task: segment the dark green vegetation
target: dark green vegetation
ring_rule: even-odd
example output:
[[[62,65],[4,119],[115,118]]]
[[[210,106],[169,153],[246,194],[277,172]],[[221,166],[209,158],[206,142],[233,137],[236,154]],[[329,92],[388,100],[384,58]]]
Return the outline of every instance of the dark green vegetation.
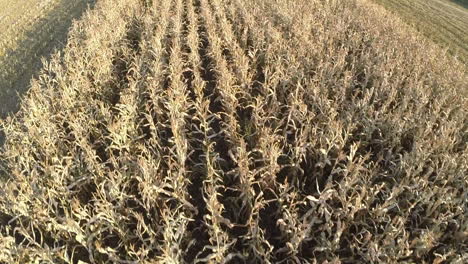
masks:
[[[450,0],[453,2],[462,6],[466,8],[468,8],[468,0]]]
[[[42,74],[34,80],[18,114],[3,123],[8,138],[0,156],[6,180],[0,184],[0,262],[7,263],[441,263],[463,263],[467,261],[468,134],[467,75],[465,67],[380,7],[366,0],[225,0],[99,0],[94,10],[73,26],[65,49],[44,66]]]

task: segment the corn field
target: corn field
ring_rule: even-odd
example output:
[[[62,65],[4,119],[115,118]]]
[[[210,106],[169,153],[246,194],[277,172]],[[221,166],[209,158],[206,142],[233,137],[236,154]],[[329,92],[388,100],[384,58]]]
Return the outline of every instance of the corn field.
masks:
[[[468,259],[468,152],[467,77],[466,68],[392,15],[368,0],[131,0],[123,1],[99,0],[94,8],[73,24],[66,47],[47,63],[23,100],[19,112],[1,122],[7,140],[0,155],[0,263],[466,263]]]

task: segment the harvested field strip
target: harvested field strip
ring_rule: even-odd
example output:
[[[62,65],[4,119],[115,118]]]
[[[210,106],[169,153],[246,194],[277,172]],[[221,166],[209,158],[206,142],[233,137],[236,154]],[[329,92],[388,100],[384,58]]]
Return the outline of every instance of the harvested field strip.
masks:
[[[54,49],[63,47],[66,42],[68,29],[71,25],[73,19],[79,18],[89,5],[94,5],[94,0],[75,1],[59,0],[33,1],[0,1],[0,104],[0,118],[5,118],[7,114],[12,113],[18,110],[19,100],[17,94],[22,94],[26,92],[30,84],[30,81],[35,73],[37,77],[38,72],[42,66],[41,57],[49,58]]]
[[[390,14],[366,0],[332,1],[204,0],[100,0],[92,11],[74,25],[63,53],[55,55],[32,85],[15,119],[2,122],[8,139],[0,155],[5,180],[0,185],[0,262],[19,263],[38,261],[50,263],[290,263],[338,262],[351,263],[362,261],[373,263],[463,261],[467,247],[458,240],[467,238],[463,220],[467,214],[465,197],[467,188],[466,99],[467,74],[461,64],[413,32]]]
[[[396,14],[402,17],[404,21],[414,26],[419,31],[427,37],[433,40],[443,47],[448,48],[451,53],[457,56],[460,60],[466,64],[468,63],[468,9],[462,4],[452,3],[458,1],[438,0],[422,1],[378,0],[374,0]]]

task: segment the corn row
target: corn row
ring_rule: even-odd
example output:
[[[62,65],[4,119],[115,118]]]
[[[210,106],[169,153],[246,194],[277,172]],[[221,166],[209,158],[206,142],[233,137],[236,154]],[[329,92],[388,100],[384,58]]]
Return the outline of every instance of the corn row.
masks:
[[[208,213],[203,218],[206,224],[207,231],[209,236],[208,240],[209,244],[204,246],[202,251],[198,253],[195,262],[202,262],[215,263],[224,262],[228,257],[231,247],[235,241],[231,239],[226,229],[232,228],[231,222],[222,215],[225,209],[219,198],[219,192],[223,192],[223,173],[220,168],[221,158],[219,154],[215,154],[215,141],[212,139],[221,136],[222,131],[217,131],[213,125],[219,122],[220,116],[207,99],[211,96],[215,96],[216,91],[208,87],[217,84],[220,78],[216,73],[216,82],[206,79],[210,73],[208,68],[202,70],[206,71],[204,78],[209,83],[202,83],[195,72],[194,84],[203,86],[198,87],[196,107],[200,114],[198,118],[201,136],[202,158],[200,166],[206,174],[202,183],[204,193],[203,198],[206,204],[206,209]],[[208,50],[201,52],[206,52],[208,56],[212,57],[215,63],[217,63],[215,56],[212,51],[219,48],[219,43],[213,43],[211,38],[214,33],[211,22],[207,16],[207,4],[203,1],[192,2],[198,5],[197,20],[203,17],[203,29],[207,30],[200,33],[205,35],[199,35],[198,39],[206,37],[209,44]],[[195,54],[193,63],[201,63],[205,67],[210,67],[216,65],[207,65],[199,60]],[[196,45],[194,40],[192,46]],[[205,87],[205,91],[202,91],[203,87]],[[214,98],[209,99],[214,101]]]
[[[213,7],[212,11],[214,15],[218,18],[219,31],[223,39],[227,49],[230,51],[231,55],[232,70],[241,84],[250,84],[252,76],[249,58],[245,54],[244,50],[242,50],[233,33],[233,27],[228,21],[226,17],[224,9],[222,5],[219,1],[213,1],[212,3]]]
[[[243,140],[238,140],[233,142],[236,146],[230,156],[237,166],[234,172],[239,181],[236,187],[240,194],[239,200],[237,203],[241,205],[238,210],[244,216],[237,221],[241,226],[247,225],[247,231],[242,240],[249,257],[243,261],[252,262],[269,263],[272,259],[271,253],[274,249],[265,237],[265,233],[260,229],[260,212],[267,204],[262,192],[258,193],[255,188],[263,184],[265,175],[258,169],[252,171],[249,169],[254,161],[251,153],[247,151],[247,143]],[[221,8],[219,1],[213,3],[215,12],[221,21],[219,30],[225,32],[225,41],[228,49],[232,50],[233,61],[238,65],[234,65],[234,69],[242,69],[246,63],[250,64],[252,69],[256,59],[252,53],[247,57],[233,37],[226,37],[233,35],[232,27],[228,22],[224,12],[220,12]],[[237,77],[239,79],[243,89],[249,89],[244,91],[248,99],[254,85],[253,80],[255,72],[251,71],[248,75],[244,74],[238,74]],[[255,103],[247,99],[248,105],[243,107],[250,107],[255,108]],[[248,123],[240,126],[256,126],[253,124],[249,124],[250,120],[240,120]],[[265,138],[271,138],[271,134]],[[243,133],[250,133],[244,130]],[[257,45],[255,42],[251,44]],[[269,150],[275,152],[271,148]]]
[[[146,105],[143,111],[144,115],[141,122],[147,131],[147,140],[146,144],[149,151],[143,155],[144,158],[139,161],[143,173],[139,180],[139,184],[142,194],[142,201],[147,212],[149,212],[160,204],[162,204],[163,196],[166,192],[163,190],[165,173],[158,171],[164,168],[163,155],[163,146],[161,146],[161,139],[158,131],[161,112],[159,106],[165,96],[162,87],[164,80],[163,68],[165,65],[164,51],[162,41],[165,39],[168,29],[171,5],[174,1],[162,1],[153,3],[150,11],[153,17],[159,14],[159,20],[149,24],[147,28],[155,28],[147,43],[147,54],[150,58],[148,68],[147,86],[145,91],[142,92],[142,97],[147,99]],[[154,220],[155,224],[160,224],[160,215]],[[158,214],[161,211],[157,210]]]
[[[206,89],[209,80],[204,79],[203,73],[203,62],[200,55],[201,51],[202,40],[199,34],[200,28],[200,20],[199,15],[195,9],[195,1],[191,0],[186,2],[187,25],[187,33],[186,42],[189,50],[188,57],[188,67],[192,76],[192,80],[190,84],[194,99],[193,106],[195,113],[192,118],[190,138],[192,139],[190,146],[193,151],[190,160],[194,167],[191,172],[189,192],[192,202],[197,206],[197,214],[192,218],[192,222],[189,224],[187,232],[194,238],[189,245],[186,251],[186,261],[192,261],[195,263],[206,257],[212,252],[211,259],[221,258],[224,253],[218,250],[204,248],[210,243],[209,238],[217,237],[220,242],[227,241],[227,236],[221,231],[217,221],[208,219],[206,214],[207,206],[206,202],[207,197],[203,195],[206,188],[204,182],[209,176],[213,174],[215,161],[211,160],[210,153],[208,153],[209,145],[209,136],[212,132],[210,128],[209,99],[205,97]],[[214,192],[208,195],[213,196],[210,200],[212,209],[219,205]],[[217,226],[208,231],[208,227],[210,222]],[[195,255],[195,259],[187,259],[190,255]]]
[[[165,93],[167,98],[163,102],[164,106],[167,110],[167,126],[171,130],[172,136],[169,140],[169,145],[166,147],[164,159],[168,167],[167,176],[165,183],[170,193],[170,197],[167,204],[173,204],[163,211],[163,219],[168,219],[164,224],[164,234],[161,246],[163,253],[159,258],[161,263],[180,263],[183,259],[183,246],[187,237],[185,231],[190,220],[192,214],[196,213],[196,208],[190,204],[187,189],[189,182],[188,172],[186,168],[186,164],[189,152],[186,130],[186,125],[187,113],[192,103],[189,99],[186,83],[183,74],[185,64],[182,54],[182,47],[184,39],[182,33],[183,13],[183,4],[182,0],[175,1],[175,11],[172,18],[172,39],[171,54],[167,71],[170,77],[169,84],[169,88]]]
[[[274,139],[264,142],[259,150],[270,164],[266,167],[270,169],[263,176],[271,187],[278,191],[278,202],[276,214],[277,220],[273,224],[278,228],[270,231],[280,233],[282,238],[270,242],[276,246],[274,253],[277,258],[296,259],[303,244],[310,231],[309,227],[303,223],[293,220],[299,218],[298,208],[306,202],[303,196],[290,197],[289,193],[301,192],[298,184],[301,178],[306,176],[302,170],[300,164],[303,160],[307,145],[301,144],[301,142],[307,142],[307,132],[306,128],[310,126],[310,121],[306,119],[307,106],[302,101],[302,90],[299,84],[294,83],[294,78],[290,81],[280,83],[280,89],[289,90],[290,94],[286,99],[283,91],[276,91],[276,95],[269,93],[274,106],[278,107],[281,103],[273,101],[278,98],[282,101],[287,100],[287,106],[284,117],[279,116],[277,127],[273,127],[273,131],[278,131],[283,136],[276,142],[281,142],[277,149],[271,148],[277,144]],[[287,46],[281,33],[267,23],[265,34],[272,40],[270,46],[271,50],[265,53],[270,54],[275,54],[274,49],[280,56],[267,59],[272,66],[267,66],[265,72],[274,74],[266,75],[265,86],[267,91],[278,86],[275,80],[280,80],[297,73],[290,72],[290,70],[297,71],[294,65],[299,63],[290,51],[282,48]],[[281,168],[289,173],[287,181],[293,182],[293,186],[288,186],[288,182],[284,184],[276,182]],[[260,110],[256,115],[260,123],[259,127],[265,127],[265,117],[270,115]],[[258,134],[260,139],[268,138],[271,133],[268,129],[261,129]],[[281,157],[288,157],[287,162],[280,165],[275,163]],[[281,54],[289,60],[285,69]],[[291,145],[290,137],[296,138]],[[259,105],[253,109],[263,109]],[[272,109],[272,113],[280,111]],[[290,93],[293,88],[295,92]],[[282,131],[277,129],[282,127]],[[287,221],[282,219],[292,219]],[[285,243],[282,241],[290,241]]]

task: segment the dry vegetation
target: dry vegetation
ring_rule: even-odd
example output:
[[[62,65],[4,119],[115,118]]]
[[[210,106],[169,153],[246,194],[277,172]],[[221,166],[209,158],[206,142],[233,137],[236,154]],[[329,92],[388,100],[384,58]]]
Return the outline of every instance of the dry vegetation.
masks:
[[[427,37],[438,43],[441,47],[448,48],[451,53],[459,58],[463,62],[468,66],[468,2],[464,0],[379,0],[374,0],[403,18],[403,20],[416,28]]]
[[[468,154],[467,75],[464,68],[434,45],[427,42],[391,14],[366,0],[134,0],[122,1],[102,0],[73,27],[66,48],[45,66],[40,77],[34,80],[18,114],[2,123],[8,138],[1,156],[6,181],[0,185],[0,263],[444,263],[464,263],[468,260],[467,245]]]
[[[5,117],[9,113],[18,110],[18,101],[17,93],[24,93],[29,86],[32,75],[42,68],[41,57],[47,57],[54,49],[59,47],[66,41],[67,31],[71,24],[72,20],[78,17],[86,8],[88,4],[92,4],[94,0],[18,0],[0,0],[0,118]],[[2,140],[0,137],[0,145]]]

